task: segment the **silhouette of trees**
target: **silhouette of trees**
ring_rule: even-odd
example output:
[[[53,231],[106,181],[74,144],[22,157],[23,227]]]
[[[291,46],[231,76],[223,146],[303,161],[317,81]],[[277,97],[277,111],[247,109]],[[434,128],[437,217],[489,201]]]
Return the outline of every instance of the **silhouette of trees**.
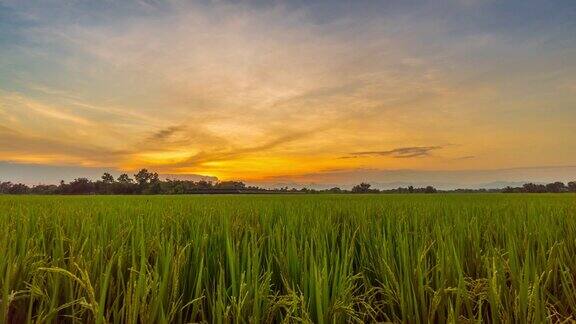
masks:
[[[150,172],[146,169],[141,169],[138,173],[134,175],[134,179],[135,179],[138,186],[139,193],[146,194],[156,194],[160,193],[161,188],[159,182],[160,182],[158,174]]]
[[[405,193],[414,194],[419,194],[424,193],[428,194],[433,193],[437,193],[438,191],[437,189],[432,186],[428,186],[421,188],[417,188],[413,186],[409,186],[407,187],[398,187],[397,189],[385,190],[380,191],[380,192],[385,193],[396,193],[407,194]],[[446,191],[444,192],[448,192],[450,191]]]
[[[135,174],[133,179],[126,173],[119,175],[116,181],[110,173],[104,173],[96,182],[86,178],[77,178],[68,183],[62,181],[57,185],[38,185],[30,187],[22,183],[0,182],[0,194],[62,194],[66,195],[109,194],[170,194],[253,193],[335,193],[423,193],[428,194],[440,192],[469,193],[497,192],[512,193],[553,193],[576,192],[576,181],[566,183],[560,182],[554,182],[547,184],[526,183],[521,187],[508,187],[500,189],[460,189],[439,191],[432,186],[418,188],[411,186],[385,190],[373,189],[370,184],[363,182],[354,186],[350,191],[336,187],[320,190],[305,188],[298,189],[294,188],[266,189],[250,186],[240,181],[223,181],[219,182],[178,180],[161,180],[158,174],[154,172],[150,172],[146,169],[142,169]]]
[[[351,191],[353,193],[365,193],[374,192],[374,191],[370,189],[371,185],[363,182],[358,185],[354,186]]]
[[[63,193],[72,194],[96,194],[95,186],[93,182],[86,178],[78,178],[66,185],[62,186]]]
[[[432,186],[428,186],[424,189],[424,193],[436,193],[437,191],[437,189]]]
[[[0,184],[0,193],[5,194],[23,194],[27,193],[29,188],[25,185],[20,183],[15,184],[11,182],[3,182],[1,183]]]
[[[110,184],[114,183],[115,181],[113,176],[109,173],[104,173],[101,178],[103,183]]]
[[[35,194],[42,194],[46,195],[57,194],[58,192],[58,186],[54,185],[37,185],[28,189],[28,193]]]
[[[539,184],[529,183],[527,183],[523,185],[523,191],[529,193],[542,193],[546,192],[547,189],[545,185]]]
[[[571,191],[570,186],[571,181],[567,186],[562,182],[552,182],[554,183],[543,184],[527,183],[520,187],[511,187],[509,186],[502,190],[502,192],[509,193],[559,193]]]
[[[12,183],[10,182],[0,182],[0,193],[4,194],[8,194],[11,192],[9,192],[12,186]]]
[[[128,174],[124,173],[119,176],[117,180],[118,182],[127,184],[129,183],[133,183],[133,181],[129,176]]]
[[[137,184],[141,186],[144,186],[151,183],[159,181],[158,174],[156,173],[147,172],[149,171],[146,169],[142,169],[136,174],[134,174],[134,180],[135,178]]]
[[[244,183],[237,181],[223,181],[225,182],[220,182],[215,185],[216,190],[217,189],[232,190],[242,190],[246,187]]]
[[[566,186],[561,182],[553,182],[555,183],[550,183],[546,185],[546,191],[551,193],[555,193],[564,192],[566,188]]]

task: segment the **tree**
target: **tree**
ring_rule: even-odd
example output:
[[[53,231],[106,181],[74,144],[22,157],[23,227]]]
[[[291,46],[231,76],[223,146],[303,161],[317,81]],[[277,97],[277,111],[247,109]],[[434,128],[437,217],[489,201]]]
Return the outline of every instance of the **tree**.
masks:
[[[568,190],[571,192],[576,192],[576,181],[573,181],[568,183]]]
[[[371,185],[367,183],[362,182],[362,183],[353,187],[352,190],[353,193],[365,193],[370,192],[370,189]]]
[[[142,169],[134,175],[135,180],[138,185],[138,189],[140,193],[147,194],[155,194],[160,193],[161,188],[160,181],[158,174],[150,172],[146,169]]]
[[[128,184],[133,182],[133,181],[128,175],[128,174],[123,173],[125,174],[122,174],[118,177],[117,181],[124,184]]]
[[[109,173],[104,173],[101,178],[103,183],[110,184],[115,182],[114,177]]]
[[[195,183],[197,188],[201,190],[208,190],[212,188],[212,183],[204,180],[202,180]]]
[[[149,174],[148,170],[146,169],[141,169],[138,173],[134,174],[134,178],[137,184],[138,184],[141,186],[142,186],[148,182]]]
[[[94,183],[88,179],[86,178],[77,178],[71,182],[67,185],[65,187],[64,193],[75,194],[86,194],[95,193],[94,187]]]
[[[424,190],[425,193],[435,193],[438,191],[432,186],[427,186]]]
[[[158,194],[162,192],[161,182],[157,173],[149,173],[148,182],[143,192],[145,194]]]
[[[15,185],[14,183],[7,181],[9,182],[1,182],[0,185],[0,194],[25,194],[29,192],[30,188],[24,184],[20,183],[16,183]]]
[[[44,185],[40,184],[33,187],[29,189],[29,192],[33,194],[43,194],[41,195],[57,194],[58,192],[58,186],[54,185]]]
[[[547,191],[547,189],[545,185],[539,184],[529,183],[527,183],[523,185],[523,191],[529,193],[542,193]]]
[[[552,193],[556,193],[563,192],[565,188],[565,184],[562,182],[553,182],[555,183],[550,183],[546,185],[546,191]]]
[[[146,184],[157,182],[159,181],[159,177],[157,173],[152,173],[147,171],[149,170],[146,169],[141,169],[138,173],[134,175],[134,177],[137,183],[142,186]]]
[[[122,174],[117,178],[117,182],[112,185],[112,190],[110,191],[114,194],[133,194],[136,190],[137,185],[133,184],[133,179],[131,179],[126,173]]]
[[[8,194],[10,191],[11,186],[12,188],[12,183],[8,181],[4,182],[1,182],[0,185],[0,194]]]
[[[241,190],[245,189],[246,185],[242,182],[236,181],[221,181],[223,182],[219,182],[216,184],[216,188],[220,189],[231,190]]]
[[[19,183],[12,185],[9,191],[10,194],[24,194],[28,193],[29,188],[25,184]]]

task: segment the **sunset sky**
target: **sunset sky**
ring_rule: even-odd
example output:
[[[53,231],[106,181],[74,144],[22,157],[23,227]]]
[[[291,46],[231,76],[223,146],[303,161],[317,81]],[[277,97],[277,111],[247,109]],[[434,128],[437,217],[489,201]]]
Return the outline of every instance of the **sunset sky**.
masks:
[[[53,1],[0,0],[0,180],[48,182],[108,170],[116,174],[146,167],[163,174],[192,174],[260,183],[329,184],[344,185],[358,181],[394,182],[471,183],[530,180],[539,181],[576,179],[576,1],[525,1],[469,0],[424,1],[198,1],[127,0],[123,1]]]

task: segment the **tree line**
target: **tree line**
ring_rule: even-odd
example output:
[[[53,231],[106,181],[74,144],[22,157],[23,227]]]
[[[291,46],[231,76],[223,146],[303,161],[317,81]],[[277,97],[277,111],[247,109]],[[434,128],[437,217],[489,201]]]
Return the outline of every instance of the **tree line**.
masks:
[[[565,184],[561,182],[555,182],[547,184],[526,183],[521,187],[507,187],[499,189],[469,189],[439,190],[432,186],[420,187],[409,186],[383,190],[372,188],[370,184],[362,182],[349,190],[337,187],[321,190],[305,188],[298,189],[285,187],[277,189],[268,189],[255,186],[249,186],[239,181],[207,181],[175,180],[167,179],[162,181],[157,173],[142,169],[131,177],[125,173],[115,178],[110,173],[104,173],[101,178],[95,181],[85,178],[78,178],[67,183],[62,180],[59,185],[40,185],[30,186],[20,183],[0,182],[0,194],[37,194],[50,195],[54,194],[69,195],[104,195],[119,194],[130,195],[169,194],[230,193],[350,193],[354,194],[361,193],[384,193],[429,194],[441,192],[448,193],[534,193],[551,193],[576,192],[576,180]]]
[[[526,183],[521,187],[511,187],[509,186],[503,189],[502,192],[509,193],[553,193],[572,192],[576,192],[576,181],[573,181],[566,184],[562,182],[556,182],[545,184]]]
[[[128,174],[122,174],[115,179],[110,173],[104,173],[99,180],[93,181],[87,178],[77,178],[67,183],[62,180],[59,185],[42,185],[28,186],[22,183],[0,182],[0,194],[61,194],[66,195],[83,194],[88,195],[92,194],[96,195],[117,194],[133,195],[142,194],[182,194],[205,193],[225,193],[258,192],[265,191],[264,189],[255,187],[247,186],[244,183],[236,181],[227,181],[213,182],[201,180],[202,181],[176,180],[161,180],[156,172],[150,172],[146,169],[142,169],[131,178]]]

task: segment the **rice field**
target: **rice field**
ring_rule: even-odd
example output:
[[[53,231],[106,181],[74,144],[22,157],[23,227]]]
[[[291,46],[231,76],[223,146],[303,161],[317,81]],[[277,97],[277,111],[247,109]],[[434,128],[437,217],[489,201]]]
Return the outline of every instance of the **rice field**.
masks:
[[[576,203],[575,194],[507,194],[439,195],[264,195],[156,196],[0,196],[0,321],[7,323],[281,323],[350,323],[373,322],[424,323],[514,323],[569,322],[576,319]]]

